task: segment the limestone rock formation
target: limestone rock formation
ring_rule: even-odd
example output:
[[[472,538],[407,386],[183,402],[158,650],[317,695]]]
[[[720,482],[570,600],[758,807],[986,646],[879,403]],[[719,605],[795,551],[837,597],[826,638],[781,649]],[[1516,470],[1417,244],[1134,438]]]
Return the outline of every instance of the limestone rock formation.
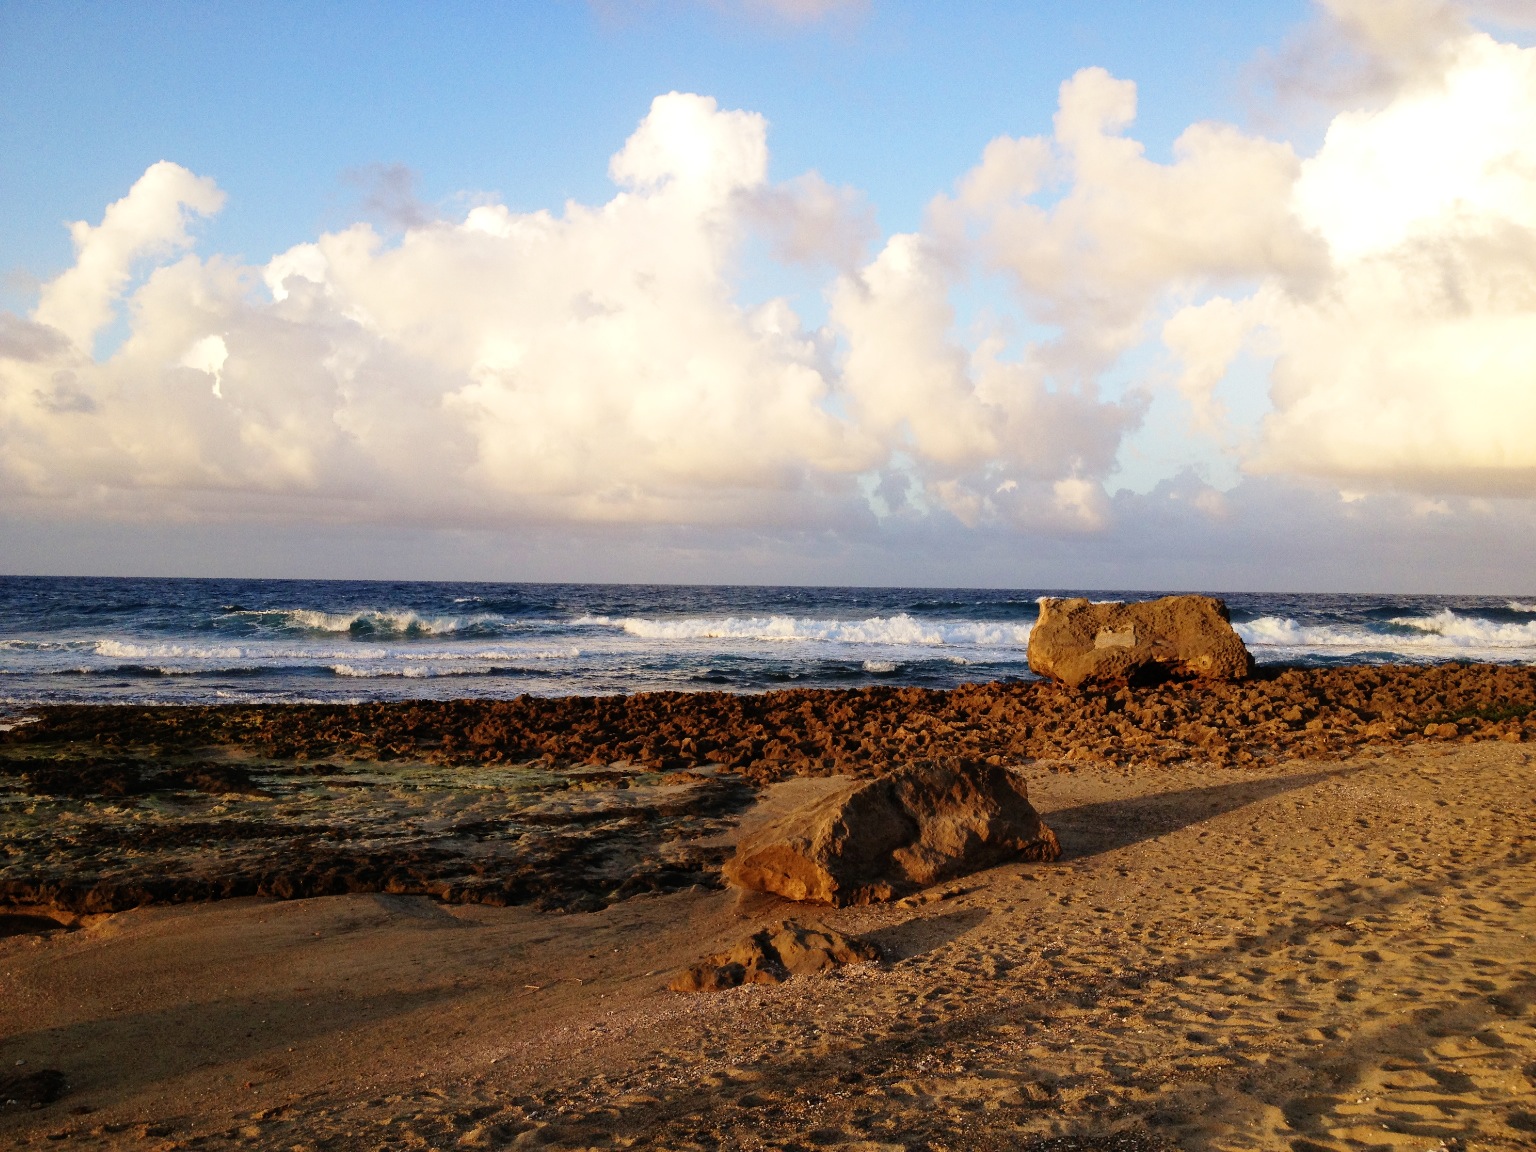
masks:
[[[1178,595],[1142,602],[1095,603],[1082,598],[1041,598],[1039,618],[1029,638],[1028,659],[1033,671],[1073,687],[1122,683],[1143,683],[1195,677],[1234,680],[1246,677],[1253,668],[1252,658],[1232,626],[1225,604],[1212,596]]]
[[[674,991],[687,992],[716,991],[748,983],[777,984],[794,975],[811,975],[852,963],[877,962],[881,956],[873,944],[841,934],[825,926],[786,920],[766,927],[741,941],[727,952],[712,955],[678,975],[668,986]]]
[[[724,868],[725,879],[739,887],[773,893],[793,900],[845,905],[886,900],[958,876],[1011,860],[1049,861],[1060,857],[1060,845],[1029,802],[1024,780],[1006,769],[980,761],[918,762],[874,780],[856,782],[786,816],[744,838]]]

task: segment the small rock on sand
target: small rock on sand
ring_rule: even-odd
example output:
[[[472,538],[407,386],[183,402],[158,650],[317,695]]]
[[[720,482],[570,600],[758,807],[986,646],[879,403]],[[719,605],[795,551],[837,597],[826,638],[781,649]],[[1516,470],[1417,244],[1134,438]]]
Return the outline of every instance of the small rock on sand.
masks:
[[[870,943],[846,936],[824,926],[788,920],[768,926],[741,941],[728,951],[712,955],[678,975],[669,985],[672,990],[682,992],[718,991],[748,983],[777,984],[794,975],[811,975],[852,963],[877,962],[880,958],[878,949]]]
[[[1060,845],[1030,803],[1023,779],[1005,768],[975,761],[919,762],[873,780],[856,782],[812,804],[796,810],[743,839],[723,870],[726,880],[738,887],[773,893],[792,900],[844,905],[883,901],[951,878],[1016,859],[1047,861],[1060,857]]]

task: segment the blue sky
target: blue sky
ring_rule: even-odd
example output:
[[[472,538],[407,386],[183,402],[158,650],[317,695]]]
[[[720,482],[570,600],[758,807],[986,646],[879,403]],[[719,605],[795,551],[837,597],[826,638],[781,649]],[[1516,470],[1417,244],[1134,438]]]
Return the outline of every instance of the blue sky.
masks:
[[[94,218],[154,161],[168,159],[215,178],[231,197],[227,210],[203,229],[209,248],[255,260],[352,220],[362,196],[351,175],[372,165],[406,165],[417,175],[422,199],[449,207],[466,194],[491,193],[523,211],[610,196],[606,165],[658,94],[674,90],[711,94],[725,107],[757,110],[769,119],[775,176],[812,170],[866,192],[886,232],[916,228],[929,199],[969,168],[992,137],[1048,132],[1059,85],[1081,67],[1098,65],[1137,81],[1142,94],[1137,134],[1159,155],[1189,122],[1213,118],[1244,122],[1253,108],[1254,56],[1280,42],[1309,12],[1295,0],[1262,4],[1095,2],[1077,4],[879,3],[806,23],[706,2],[361,4],[43,3],[0,4],[0,236],[11,308],[30,303],[17,277],[48,278],[71,262],[66,222]]]
[[[1273,3],[902,3],[895,0],[597,0],[514,4],[0,3],[0,551],[13,571],[1019,584],[1529,591],[1536,440],[1536,266],[1536,56],[1524,0],[1279,0]]]

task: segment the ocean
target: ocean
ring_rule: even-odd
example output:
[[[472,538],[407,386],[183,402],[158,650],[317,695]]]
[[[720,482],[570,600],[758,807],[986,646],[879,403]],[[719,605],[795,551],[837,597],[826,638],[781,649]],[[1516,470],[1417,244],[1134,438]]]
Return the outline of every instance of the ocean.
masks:
[[[1160,593],[1031,589],[1007,590],[0,577],[0,705],[79,702],[172,703],[358,701],[716,689],[733,691],[888,684],[947,688],[966,682],[1031,678],[1025,651],[1040,596],[1082,594],[1094,599],[1145,599]],[[1260,664],[1473,661],[1536,663],[1536,597],[1224,594],[1236,626]]]

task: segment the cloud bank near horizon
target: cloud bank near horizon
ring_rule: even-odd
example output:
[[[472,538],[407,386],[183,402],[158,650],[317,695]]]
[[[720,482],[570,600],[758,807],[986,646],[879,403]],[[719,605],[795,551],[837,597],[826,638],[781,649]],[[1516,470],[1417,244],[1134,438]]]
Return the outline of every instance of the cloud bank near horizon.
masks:
[[[1172,388],[1188,404],[1194,433],[1216,438],[1248,473],[1331,486],[1351,502],[1371,492],[1405,492],[1429,513],[1446,497],[1530,499],[1536,483],[1536,53],[1474,29],[1461,9],[1427,0],[1329,0],[1321,29],[1351,51],[1371,93],[1339,108],[1315,154],[1220,123],[1190,125],[1161,164],[1134,138],[1135,84],[1090,67],[1063,83],[1051,137],[999,138],[932,205],[923,230],[878,239],[865,201],[811,173],[771,183],[765,119],[690,93],[662,94],[609,165],[617,192],[605,203],[526,213],[483,202],[454,219],[409,218],[397,236],[360,222],[254,264],[196,252],[195,223],[224,207],[217,183],[167,160],[155,164],[95,223],[74,224],[75,265],[44,285],[29,317],[0,313],[0,489],[11,506],[51,515],[402,521],[426,524],[749,525],[809,530],[943,519],[970,527],[1094,532],[1116,519],[1107,485],[1152,396]],[[786,299],[742,300],[742,264],[757,249],[825,272],[826,322],[812,325]],[[958,322],[955,295],[975,275],[1003,276],[1023,327]],[[1256,424],[1231,415],[1235,381],[1257,375],[1268,401]],[[1230,510],[1209,486],[1181,497],[1217,519]]]

